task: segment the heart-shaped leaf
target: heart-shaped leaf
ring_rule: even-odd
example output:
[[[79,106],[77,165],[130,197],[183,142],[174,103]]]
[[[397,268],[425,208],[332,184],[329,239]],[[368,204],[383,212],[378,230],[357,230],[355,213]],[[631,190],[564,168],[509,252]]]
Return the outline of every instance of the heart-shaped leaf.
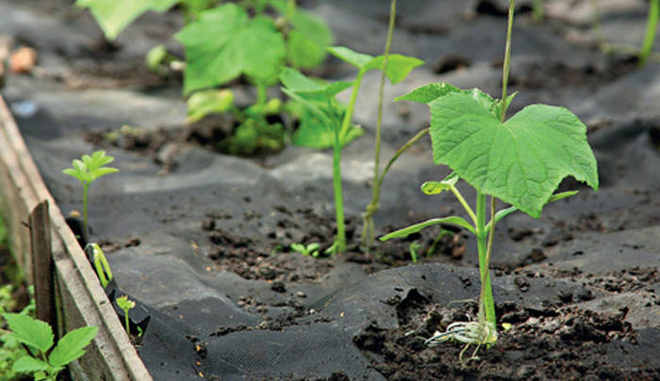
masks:
[[[586,138],[586,127],[575,115],[565,108],[545,105],[532,105],[525,108],[504,123],[499,122],[494,109],[479,97],[461,92],[452,92],[431,102],[431,135],[434,160],[437,164],[446,164],[480,192],[492,195],[534,217],[539,217],[542,209],[563,178],[570,175],[594,188],[598,189],[598,180],[596,160]]]
[[[121,31],[129,24],[143,13],[150,10],[162,12],[167,10],[180,0],[143,0],[139,1],[133,0],[77,0],[75,5],[85,8],[89,8],[92,13],[101,27],[107,39],[114,40]]]
[[[175,36],[183,44],[186,50],[187,62],[184,81],[184,93],[188,94],[192,91],[222,84],[244,73],[254,81],[266,85],[274,83],[277,79],[286,55],[284,40],[272,21],[265,17],[256,17],[250,20],[246,12],[237,5],[230,3],[200,13],[198,20],[189,24]]]

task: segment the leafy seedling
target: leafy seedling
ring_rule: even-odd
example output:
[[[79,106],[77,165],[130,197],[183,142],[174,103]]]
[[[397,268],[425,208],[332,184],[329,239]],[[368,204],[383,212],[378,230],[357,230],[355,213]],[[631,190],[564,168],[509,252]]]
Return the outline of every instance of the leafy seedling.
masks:
[[[361,129],[351,123],[359,90],[364,76],[368,71],[383,68],[384,56],[375,57],[355,52],[345,47],[334,47],[327,49],[330,53],[358,68],[356,79],[350,82],[342,82],[326,83],[308,78],[296,70],[288,68],[283,70],[280,79],[284,87],[283,91],[305,108],[309,115],[301,124],[293,139],[295,144],[317,148],[333,147],[333,188],[335,200],[337,235],[333,245],[328,249],[328,253],[339,253],[345,250],[346,245],[341,177],[341,150],[349,142],[363,134]],[[413,68],[424,63],[418,59],[401,55],[393,55],[389,57],[390,63],[384,72],[393,84],[403,80]],[[345,107],[335,99],[336,94],[350,87],[351,93],[349,104]]]
[[[123,310],[125,319],[125,328],[126,332],[130,334],[130,326],[129,311],[134,308],[135,308],[136,304],[135,302],[129,299],[127,295],[123,295],[123,296],[116,298],[116,302],[119,307]]]
[[[318,243],[313,243],[306,245],[302,243],[291,243],[291,249],[303,255],[307,256],[311,256],[317,258],[320,254],[319,250],[320,246]]]
[[[6,320],[10,330],[9,337],[21,343],[27,348],[27,352],[13,363],[12,370],[16,373],[32,374],[35,380],[42,380],[55,381],[59,373],[66,365],[84,355],[86,347],[98,333],[98,327],[82,327],[69,332],[54,345],[54,336],[51,328],[47,323],[35,319],[25,314],[6,313],[1,316]]]
[[[91,184],[99,178],[108,174],[120,171],[115,168],[104,166],[114,161],[114,157],[107,155],[102,150],[94,152],[92,155],[84,155],[79,159],[74,159],[72,163],[72,168],[63,169],[62,173],[69,175],[79,180],[83,187],[83,220],[85,233],[89,234],[88,225],[88,191]]]
[[[455,216],[431,219],[385,235],[379,239],[402,238],[434,224],[450,224],[466,230],[476,236],[479,260],[481,287],[478,321],[473,324],[453,325],[449,333],[433,335],[438,340],[454,339],[479,346],[494,344],[497,338],[496,319],[489,272],[489,265],[495,226],[503,217],[519,210],[535,218],[539,218],[544,205],[573,195],[578,192],[553,193],[563,178],[571,176],[597,190],[598,180],[596,160],[586,138],[587,127],[567,108],[544,105],[532,105],[526,107],[509,119],[505,118],[506,110],[513,97],[506,94],[510,61],[510,47],[514,1],[510,0],[509,16],[503,73],[502,100],[497,100],[478,89],[463,90],[445,83],[435,83],[424,86],[396,99],[427,103],[431,113],[430,137],[432,141],[433,159],[436,164],[448,166],[454,171],[442,181],[427,181],[422,186],[422,191],[428,195],[434,195],[446,191],[452,192],[465,210],[471,221]],[[476,189],[476,209],[471,208],[457,187],[460,178]],[[495,199],[499,199],[512,206],[495,211]],[[490,195],[490,218],[487,223],[486,195]]]

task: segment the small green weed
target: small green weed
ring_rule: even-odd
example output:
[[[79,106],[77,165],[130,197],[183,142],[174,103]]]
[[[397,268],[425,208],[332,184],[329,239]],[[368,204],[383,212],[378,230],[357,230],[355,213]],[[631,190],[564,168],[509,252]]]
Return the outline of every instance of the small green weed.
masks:
[[[307,245],[300,243],[291,243],[291,249],[303,255],[307,256],[311,256],[317,258],[320,254],[319,250],[320,246],[318,243],[311,243]]]

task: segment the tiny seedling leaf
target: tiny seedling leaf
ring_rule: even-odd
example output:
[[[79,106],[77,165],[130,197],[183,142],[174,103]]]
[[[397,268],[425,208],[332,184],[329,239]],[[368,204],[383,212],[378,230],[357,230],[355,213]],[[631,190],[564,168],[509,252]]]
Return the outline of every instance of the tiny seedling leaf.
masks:
[[[432,83],[419,87],[404,95],[395,98],[395,101],[409,101],[427,104],[440,97],[455,92],[462,92],[464,91],[447,83],[443,82],[441,83]]]
[[[7,322],[12,333],[10,335],[17,339],[19,341],[27,345],[37,349],[43,352],[47,352],[53,344],[54,336],[51,328],[47,323],[33,318],[27,315],[12,313],[7,313],[2,316]]]
[[[328,48],[328,52],[340,59],[356,67],[361,70],[375,58],[370,55],[356,52],[348,48],[339,46],[338,46]]]
[[[343,82],[341,81],[326,83],[320,80],[315,80],[308,77],[301,73],[297,70],[289,68],[284,68],[280,74],[280,80],[288,90],[295,92],[302,96],[318,98],[331,98],[353,85],[353,82]]]
[[[22,357],[21,357],[13,363],[12,369],[14,372],[21,373],[33,373],[46,370],[50,368],[49,364],[39,359],[27,355]]]
[[[480,192],[492,195],[536,218],[540,216],[542,208],[547,202],[563,178],[570,176],[585,182],[594,189],[598,189],[598,180],[596,160],[586,139],[586,127],[575,115],[565,108],[545,105],[530,105],[502,124],[497,118],[497,107],[488,107],[485,97],[473,91],[472,94],[454,92],[438,98],[430,103],[431,113],[431,134],[434,162],[448,166]]]
[[[503,218],[519,210],[519,209],[513,206],[498,211],[494,217],[495,224],[499,222]],[[568,192],[563,192],[555,194],[551,196],[547,203],[549,203],[570,197],[578,193],[578,191],[566,191]],[[492,222],[489,222],[486,227],[486,231],[489,231],[492,225]]]
[[[451,190],[455,185],[458,181],[459,178],[454,171],[451,174],[441,181],[428,181],[422,184],[421,189],[425,194],[430,195],[438,194],[443,192],[447,190]]]
[[[386,71],[386,75],[394,85],[404,80],[413,69],[424,64],[424,61],[413,57],[404,56],[399,54],[393,54],[388,56],[388,61]],[[371,70],[381,70],[384,62],[384,56],[378,56],[370,61],[362,70],[366,71]]]
[[[234,93],[230,90],[225,89],[221,90],[207,90],[194,93],[187,101],[188,115],[186,119],[186,123],[193,123],[212,113],[223,113],[231,108],[234,103]]]
[[[120,32],[134,20],[145,12],[150,10],[164,12],[180,0],[143,0],[139,1],[131,0],[77,0],[75,5],[85,8],[89,8],[96,19],[108,40],[114,40]]]
[[[49,357],[49,363],[53,366],[57,367],[64,366],[80,357],[85,353],[84,349],[96,335],[98,331],[98,327],[89,326],[91,327],[82,327],[69,332],[59,340],[56,346],[50,354]]]
[[[379,238],[382,242],[394,238],[404,238],[410,235],[418,232],[429,226],[437,224],[449,224],[464,228],[475,234],[475,230],[474,227],[461,217],[455,216],[449,216],[451,217],[435,218],[416,224],[407,227],[387,234]]]

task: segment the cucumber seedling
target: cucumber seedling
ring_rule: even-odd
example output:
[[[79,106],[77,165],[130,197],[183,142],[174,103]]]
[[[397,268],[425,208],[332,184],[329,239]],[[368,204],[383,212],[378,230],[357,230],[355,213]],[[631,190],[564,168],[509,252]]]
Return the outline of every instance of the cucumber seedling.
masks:
[[[368,71],[383,68],[384,56],[374,57],[370,55],[358,53],[346,47],[332,47],[327,50],[332,54],[359,69],[354,81],[327,83],[308,78],[295,69],[285,68],[279,78],[284,86],[283,91],[298,103],[307,114],[293,137],[294,144],[316,148],[333,148],[333,185],[337,230],[337,235],[332,246],[328,249],[328,253],[342,253],[346,247],[341,172],[341,150],[349,142],[363,134],[362,128],[352,124],[352,118],[362,80]],[[412,69],[422,64],[422,60],[397,54],[389,56],[389,63],[385,69],[385,73],[392,83],[397,83],[405,79]],[[336,94],[348,88],[352,88],[349,103],[345,106],[335,99]]]
[[[115,168],[104,166],[114,161],[114,157],[106,155],[105,151],[100,150],[95,152],[91,155],[84,155],[79,159],[74,159],[72,163],[72,168],[65,169],[61,172],[79,180],[83,188],[83,221],[85,234],[89,234],[88,225],[88,193],[90,185],[99,178],[108,174],[120,171]]]
[[[599,184],[596,159],[586,139],[586,126],[567,108],[539,104],[526,107],[507,120],[504,114],[514,95],[507,96],[507,85],[510,63],[511,34],[514,12],[514,1],[510,0],[505,57],[502,79],[502,100],[497,100],[478,89],[463,90],[445,83],[433,83],[419,88],[397,99],[425,103],[430,107],[431,119],[430,132],[434,163],[447,166],[454,171],[442,181],[427,181],[422,186],[422,192],[432,195],[447,191],[452,192],[465,210],[471,221],[459,216],[436,218],[384,235],[381,240],[405,237],[428,226],[436,224],[450,224],[466,230],[476,236],[478,252],[481,286],[478,322],[453,323],[445,333],[437,333],[427,342],[431,344],[450,339],[461,341],[468,345],[492,345],[497,341],[496,320],[489,270],[495,225],[502,218],[519,210],[535,218],[540,217],[543,206],[550,202],[574,195],[577,191],[553,194],[564,177],[571,176],[597,190]],[[476,205],[474,209],[466,202],[457,185],[460,178],[476,189]],[[495,198],[512,206],[495,211]],[[486,195],[490,195],[490,217],[488,221]]]

